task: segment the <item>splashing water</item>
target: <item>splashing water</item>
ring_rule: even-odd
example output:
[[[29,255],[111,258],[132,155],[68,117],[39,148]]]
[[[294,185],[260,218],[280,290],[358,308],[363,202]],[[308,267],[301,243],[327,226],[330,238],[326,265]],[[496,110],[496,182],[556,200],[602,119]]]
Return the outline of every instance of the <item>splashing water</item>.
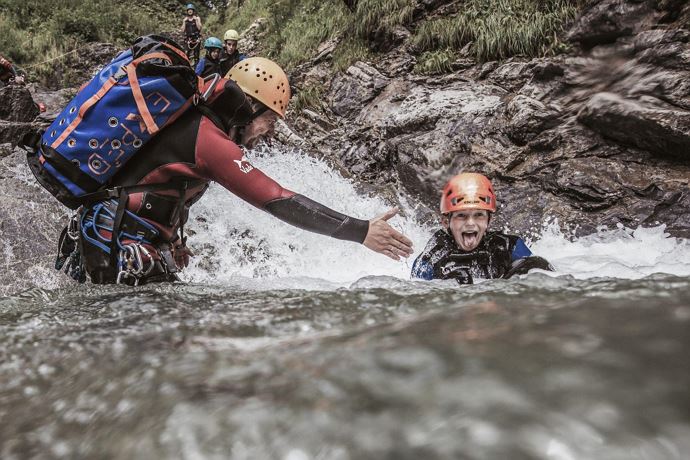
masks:
[[[192,246],[199,253],[185,277],[189,282],[235,284],[247,278],[271,279],[270,287],[303,288],[321,289],[346,284],[368,275],[382,275],[407,279],[414,259],[423,249],[434,228],[420,226],[407,212],[392,219],[391,224],[412,239],[416,253],[407,261],[397,263],[371,251],[360,245],[307,232],[284,223],[242,201],[215,183],[192,211],[188,228],[193,232]],[[670,237],[661,226],[651,228],[600,230],[597,234],[571,239],[560,229],[557,220],[547,223],[530,245],[534,253],[548,259],[556,269],[555,275],[571,275],[577,278],[607,277],[636,279],[655,273],[666,273],[681,276],[690,275],[690,241]],[[264,149],[248,153],[254,165],[289,189],[305,195],[341,212],[363,219],[373,218],[391,207],[381,196],[361,196],[353,183],[336,172],[324,161],[316,159],[296,150]],[[403,213],[411,208],[403,197],[399,197],[403,205]]]
[[[635,230],[620,226],[613,230],[602,228],[595,234],[569,240],[560,228],[556,220],[545,225],[539,239],[531,245],[533,252],[546,258],[553,264],[559,274],[568,274],[580,279],[596,277],[607,277],[631,279],[637,279],[656,273],[672,274],[678,276],[690,276],[690,241],[671,237],[665,231],[665,225],[648,228],[639,227]]]
[[[347,283],[367,275],[384,275],[408,278],[412,260],[396,262],[373,252],[361,245],[308,232],[291,226],[248,204],[214,183],[208,192],[192,210],[188,227],[194,234],[191,245],[204,255],[197,257],[186,276],[189,281],[227,283],[242,277],[302,277],[291,287],[307,287],[314,284],[304,278],[322,279],[332,283]],[[326,163],[295,150],[277,150],[252,152],[249,156],[253,164],[288,189],[300,193],[340,212],[362,219],[372,219],[394,206],[380,197],[360,195],[350,180],[343,178]],[[420,227],[411,217],[398,215],[390,220],[391,225],[412,239],[417,250],[421,250],[431,232]],[[324,284],[316,282],[318,288]]]

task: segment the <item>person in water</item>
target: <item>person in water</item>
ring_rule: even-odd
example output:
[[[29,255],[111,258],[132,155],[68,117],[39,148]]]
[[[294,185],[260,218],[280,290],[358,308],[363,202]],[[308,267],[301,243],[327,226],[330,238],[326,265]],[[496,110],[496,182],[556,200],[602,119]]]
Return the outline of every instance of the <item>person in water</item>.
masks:
[[[224,35],[224,52],[221,58],[221,75],[226,75],[232,67],[242,60],[243,60],[247,57],[243,54],[238,51],[238,42],[240,37],[237,31],[229,28]]]
[[[413,263],[412,277],[428,280],[435,279],[455,279],[460,284],[472,284],[475,279],[484,279],[507,278],[516,274],[525,273],[531,268],[552,269],[547,261],[540,257],[534,256],[520,237],[488,230],[492,216],[497,208],[496,196],[491,183],[487,177],[477,173],[461,173],[450,179],[443,189],[440,206],[443,228],[434,233],[423,251]]]
[[[256,57],[244,60],[231,69],[227,77],[209,84],[207,103],[188,111],[144,146],[140,152],[113,177],[112,186],[157,186],[155,190],[132,192],[119,200],[111,199],[81,208],[62,235],[56,267],[66,269],[76,280],[85,281],[87,273],[93,283],[118,283],[137,284],[178,280],[177,272],[187,266],[192,253],[187,247],[183,228],[188,218],[189,209],[206,191],[211,181],[217,182],[230,192],[283,221],[308,231],[362,244],[368,248],[396,260],[412,254],[412,242],[386,222],[398,212],[395,207],[376,219],[364,220],[340,213],[304,196],[283,187],[255,167],[245,155],[244,148],[252,148],[263,137],[272,133],[278,117],[284,117],[290,97],[288,78],[280,67],[268,59]],[[109,245],[114,226],[122,237],[120,250],[110,252]]]
[[[215,37],[208,37],[203,44],[206,51],[206,55],[198,63],[195,70],[196,74],[204,78],[214,73],[221,74],[221,64],[220,58],[223,46],[221,40]]]

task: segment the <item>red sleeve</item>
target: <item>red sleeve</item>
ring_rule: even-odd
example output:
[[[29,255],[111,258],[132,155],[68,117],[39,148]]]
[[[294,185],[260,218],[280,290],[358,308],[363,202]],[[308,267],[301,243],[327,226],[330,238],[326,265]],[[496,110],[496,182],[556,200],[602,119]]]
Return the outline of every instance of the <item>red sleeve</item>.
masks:
[[[249,163],[238,145],[233,142],[206,117],[202,117],[196,143],[195,159],[198,170],[202,175],[220,184],[231,192],[255,206],[264,209],[266,204],[273,200],[292,197],[294,193],[282,187],[276,182]]]

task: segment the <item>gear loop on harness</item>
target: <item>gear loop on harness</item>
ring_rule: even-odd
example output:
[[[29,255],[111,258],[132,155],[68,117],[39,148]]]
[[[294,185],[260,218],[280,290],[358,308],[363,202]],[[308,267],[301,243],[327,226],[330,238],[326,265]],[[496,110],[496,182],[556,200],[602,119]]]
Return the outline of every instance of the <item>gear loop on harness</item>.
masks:
[[[118,274],[115,282],[120,285],[126,279],[130,278],[134,279],[134,285],[137,286],[141,278],[151,273],[155,265],[155,261],[150,251],[139,243],[124,244],[118,255]]]

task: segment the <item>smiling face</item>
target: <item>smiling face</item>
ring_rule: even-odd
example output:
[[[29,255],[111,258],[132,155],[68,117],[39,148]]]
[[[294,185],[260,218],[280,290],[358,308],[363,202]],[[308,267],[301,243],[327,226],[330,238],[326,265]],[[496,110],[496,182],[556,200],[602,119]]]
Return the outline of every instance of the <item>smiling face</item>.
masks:
[[[465,251],[472,251],[478,246],[487,230],[490,218],[489,211],[480,209],[471,209],[469,210],[456,211],[452,213],[448,217],[444,216],[444,223],[448,228],[458,246]]]
[[[217,48],[213,48],[209,50],[209,55],[212,60],[218,60],[220,56],[221,50]]]

